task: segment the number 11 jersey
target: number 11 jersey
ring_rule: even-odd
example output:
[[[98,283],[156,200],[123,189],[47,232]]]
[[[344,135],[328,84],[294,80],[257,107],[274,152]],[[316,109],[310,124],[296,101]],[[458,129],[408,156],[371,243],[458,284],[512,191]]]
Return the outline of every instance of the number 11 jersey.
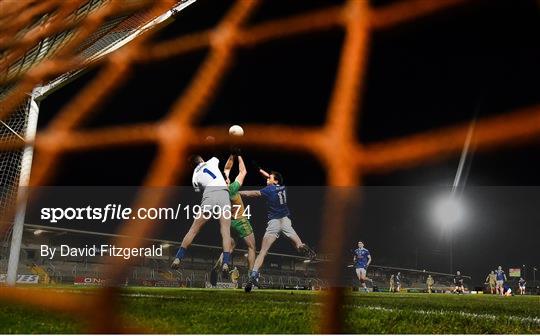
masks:
[[[266,199],[268,210],[268,220],[277,219],[283,218],[289,216],[289,209],[287,205],[287,200],[286,187],[279,185],[275,185],[271,184],[260,190],[261,193]]]

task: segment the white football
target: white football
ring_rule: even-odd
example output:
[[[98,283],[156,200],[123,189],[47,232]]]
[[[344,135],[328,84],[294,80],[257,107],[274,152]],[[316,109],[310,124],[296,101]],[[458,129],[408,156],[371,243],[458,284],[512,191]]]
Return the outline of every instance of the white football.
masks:
[[[238,125],[234,125],[229,128],[229,135],[234,136],[242,136],[244,135],[244,131],[242,127]]]

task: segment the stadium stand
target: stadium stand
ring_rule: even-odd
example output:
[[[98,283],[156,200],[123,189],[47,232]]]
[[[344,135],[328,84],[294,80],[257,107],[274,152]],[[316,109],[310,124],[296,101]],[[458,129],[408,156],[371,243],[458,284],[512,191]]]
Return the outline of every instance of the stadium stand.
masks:
[[[98,284],[102,281],[106,281],[106,276],[103,272],[104,258],[89,256],[84,257],[62,256],[56,255],[53,260],[41,256],[40,249],[42,244],[60,250],[59,236],[63,244],[74,246],[94,245],[108,244],[114,236],[95,232],[78,232],[66,229],[50,227],[45,228],[34,225],[25,225],[19,269],[19,274],[38,274],[41,283],[52,284],[71,284],[85,282],[89,284]],[[132,257],[130,271],[125,281],[126,285],[161,286],[208,287],[210,272],[220,255],[221,248],[216,246],[198,245],[193,245],[181,271],[171,271],[169,267],[179,242],[152,241],[153,244],[164,246],[163,255],[151,257]],[[304,258],[283,254],[271,254],[268,259],[268,269],[261,281],[262,285],[269,288],[282,288],[297,287],[301,288],[324,287],[324,281],[316,277],[317,273],[315,266],[304,262]],[[244,255],[246,251],[238,248],[233,255],[234,262],[240,272],[240,285],[247,280],[247,263]],[[8,255],[0,255],[0,262],[6,262]],[[218,275],[218,282],[229,281]]]
[[[102,257],[57,256],[52,260],[39,254],[41,244],[59,248],[59,236],[63,244],[74,246],[89,244],[108,244],[114,235],[81,231],[27,224],[23,237],[19,274],[34,274],[39,276],[39,282],[46,284],[99,284],[107,279],[102,269],[104,261]],[[181,271],[171,271],[169,266],[179,242],[163,241],[151,241],[164,247],[163,256],[147,257],[134,257],[124,284],[131,286],[210,287],[210,273],[221,253],[221,247],[196,244],[192,247]],[[330,285],[321,270],[325,262],[325,258],[309,263],[302,257],[272,252],[268,257],[264,273],[260,281],[261,287],[277,289],[322,289]],[[451,290],[453,275],[449,274],[386,266],[372,265],[367,274],[373,280],[372,289],[376,291],[388,291],[390,274],[402,273],[402,290],[411,291],[426,291],[426,275],[431,274],[435,280],[434,290],[441,292]],[[247,262],[245,256],[246,251],[238,248],[233,255],[234,264],[240,271],[239,286],[247,281]],[[354,289],[360,286],[352,267],[343,281],[342,285]],[[217,274],[217,283],[225,283],[230,281]],[[7,256],[1,255],[0,262],[5,262]]]

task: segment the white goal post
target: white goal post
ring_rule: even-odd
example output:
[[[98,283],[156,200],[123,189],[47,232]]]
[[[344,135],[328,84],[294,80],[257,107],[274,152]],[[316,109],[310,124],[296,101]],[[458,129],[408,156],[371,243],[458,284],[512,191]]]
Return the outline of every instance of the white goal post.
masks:
[[[27,122],[24,139],[27,144],[23,150],[20,166],[19,180],[16,204],[16,211],[14,220],[10,248],[6,282],[10,286],[14,286],[17,278],[17,271],[20,254],[21,245],[28,193],[28,188],[34,149],[33,144],[36,133],[39,111],[39,107],[35,99],[35,90],[31,96],[27,104]]]
[[[13,221],[9,246],[9,259],[7,265],[7,285],[12,286],[16,285],[17,272],[20,256],[27,200],[33,153],[34,148],[32,144],[36,134],[39,110],[38,100],[40,101],[56,90],[72,81],[85,71],[84,67],[80,70],[64,74],[49,82],[34,89],[28,101],[17,111],[22,117],[19,123],[23,125],[20,130],[15,130],[10,127],[9,122],[0,121],[3,132],[11,136],[16,136],[27,143],[22,152],[14,160],[12,155],[4,156],[0,152],[0,169],[4,169],[0,174],[1,187],[16,194],[16,210]],[[176,14],[197,1],[195,0],[180,0],[171,9],[161,15],[130,29],[120,32],[115,32],[113,37],[101,36],[93,41],[88,47],[81,51],[86,63],[99,59],[117,50],[148,30],[158,28],[171,21]],[[0,207],[8,207],[13,201],[7,199],[0,199]],[[46,37],[39,46],[46,46],[51,37]],[[6,182],[3,176],[8,171],[12,175]],[[38,47],[38,54],[48,54],[48,50],[41,52]],[[23,62],[14,64],[18,66],[24,66],[24,56]],[[91,7],[98,0],[89,2]],[[52,47],[51,42],[48,48]],[[8,244],[7,240],[3,243]]]

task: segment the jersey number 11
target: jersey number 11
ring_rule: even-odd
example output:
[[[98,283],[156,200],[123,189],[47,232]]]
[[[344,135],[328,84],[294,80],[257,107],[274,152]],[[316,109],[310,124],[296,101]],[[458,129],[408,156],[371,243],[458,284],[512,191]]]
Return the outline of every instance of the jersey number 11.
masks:
[[[281,205],[282,203],[282,205],[287,203],[287,199],[286,192],[284,191],[280,191],[279,193],[278,191],[278,195],[279,199]]]

